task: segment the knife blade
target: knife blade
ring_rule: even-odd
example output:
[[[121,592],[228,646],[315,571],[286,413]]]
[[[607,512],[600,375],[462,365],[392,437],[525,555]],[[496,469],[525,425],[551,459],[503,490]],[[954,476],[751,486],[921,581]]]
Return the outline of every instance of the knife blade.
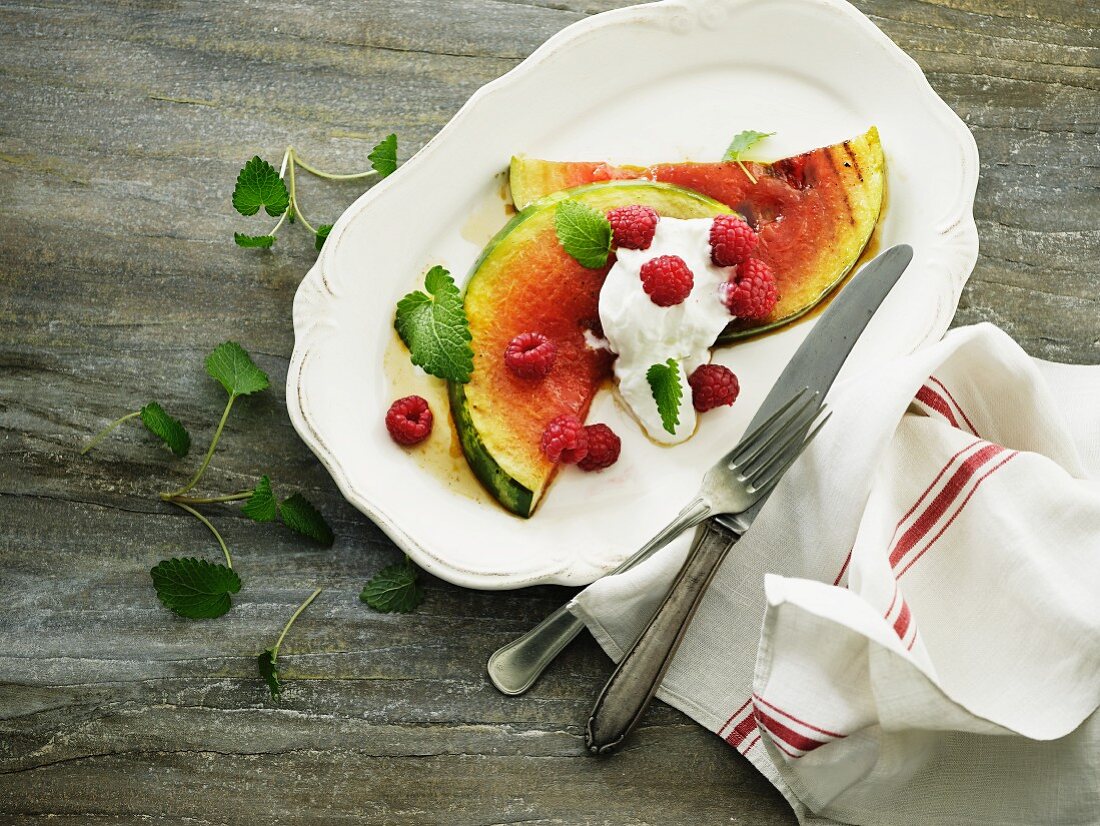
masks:
[[[709,519],[698,529],[692,548],[658,609],[618,664],[598,697],[586,725],[586,747],[593,754],[605,754],[618,749],[640,720],[659,687],[709,584],[733,544],[749,527],[774,489],[770,488],[752,504],[737,514],[720,514]],[[825,312],[789,362],[749,424],[746,433],[752,433],[807,388],[823,399],[874,313],[911,262],[913,251],[907,244],[890,248],[864,269]]]
[[[828,307],[792,357],[744,431],[749,434],[770,418],[802,388],[820,392],[824,398],[855,344],[872,317],[912,260],[913,248],[902,243],[892,247],[871,261],[843,290],[843,301],[838,297]],[[769,491],[750,508],[737,515],[720,515],[713,518],[725,527],[739,534],[743,533],[759,513],[770,495]]]

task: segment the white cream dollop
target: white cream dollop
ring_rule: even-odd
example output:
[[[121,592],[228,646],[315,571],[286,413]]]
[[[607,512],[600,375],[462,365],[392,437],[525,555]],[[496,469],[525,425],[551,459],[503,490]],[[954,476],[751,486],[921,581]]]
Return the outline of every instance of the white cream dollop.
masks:
[[[730,270],[714,265],[710,258],[709,234],[712,218],[680,219],[660,217],[650,248],[643,250],[618,249],[616,262],[607,275],[599,299],[599,313],[604,335],[617,358],[614,365],[620,395],[651,438],[664,444],[677,444],[691,437],[696,425],[696,415],[687,378],[699,366],[709,362],[711,348],[720,333],[733,318],[721,300],[719,287],[728,280]],[[681,304],[660,308],[643,290],[640,273],[643,263],[663,255],[675,255],[684,260],[694,277],[693,290]],[[670,357],[678,362],[683,392],[679,410],[679,423],[672,434],[664,429],[646,374],[652,365],[666,362]]]

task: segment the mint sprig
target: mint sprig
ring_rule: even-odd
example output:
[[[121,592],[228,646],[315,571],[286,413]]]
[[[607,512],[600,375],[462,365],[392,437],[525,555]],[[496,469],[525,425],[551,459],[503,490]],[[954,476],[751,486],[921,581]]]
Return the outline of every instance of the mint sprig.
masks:
[[[742,154],[762,140],[775,134],[774,132],[761,132],[753,130],[746,130],[735,135],[723,156],[722,161],[735,161],[753,184],[757,184],[757,179],[743,163]]]
[[[280,648],[288,632],[296,620],[309,605],[313,602],[323,589],[318,587],[297,608],[284,626],[276,642],[272,648],[264,650],[257,658],[258,669],[261,677],[266,683],[273,699],[277,699],[282,690],[283,685],[278,671],[278,656]]]
[[[299,203],[296,172],[300,169],[325,180],[344,180],[361,179],[376,175],[383,179],[397,168],[397,136],[391,133],[376,144],[368,155],[372,169],[363,172],[351,173],[330,173],[317,168],[303,159],[299,152],[291,145],[286,148],[278,169],[259,156],[255,156],[245,164],[238,175],[232,196],[232,205],[242,216],[255,216],[262,208],[267,215],[280,218],[273,228],[265,234],[255,235],[234,232],[234,243],[243,248],[271,248],[283,224],[300,222],[305,229],[313,235],[315,248],[320,251],[331,229],[332,224],[324,224],[314,227],[305,216]]]
[[[243,501],[242,512],[255,521],[272,521],[278,515],[288,527],[325,545],[333,544],[334,535],[321,514],[302,494],[296,493],[278,505],[268,476],[261,476],[254,488],[225,495],[197,496],[192,493],[210,464],[236,399],[263,391],[269,387],[269,377],[237,342],[227,341],[215,348],[205,360],[206,372],[225,389],[228,399],[208,449],[198,469],[184,487],[160,494],[160,498],[196,518],[213,536],[225,558],[224,566],[193,558],[172,558],[159,563],[151,572],[154,587],[161,602],[181,616],[196,618],[218,616],[228,611],[231,605],[229,594],[238,592],[243,584],[233,567],[230,550],[219,530],[196,506]],[[150,431],[156,434],[178,455],[185,456],[190,446],[190,436],[180,422],[169,415],[154,401],[122,417],[95,436],[82,452],[86,452],[122,422],[139,417]]]
[[[397,167],[397,134],[391,133],[378,143],[368,155],[373,170],[383,178],[393,173]]]
[[[386,566],[368,582],[360,594],[360,599],[374,609],[384,613],[406,613],[412,611],[421,604],[424,598],[424,590],[419,581],[418,570],[407,555],[403,561]]]
[[[679,409],[683,394],[678,362],[670,357],[666,362],[652,365],[646,372],[646,378],[657,406],[663,428],[669,433],[674,435],[679,422]]]
[[[81,451],[81,456],[87,453],[120,425],[134,418],[139,418],[148,430],[162,440],[177,457],[185,457],[189,451],[191,443],[190,435],[181,423],[169,414],[154,400],[138,410],[131,412],[113,421],[97,433],[85,446]]]
[[[567,253],[585,268],[599,269],[605,265],[611,248],[612,230],[610,222],[604,213],[576,200],[567,199],[560,202],[555,211],[555,229],[558,240]]]
[[[468,382],[473,368],[473,351],[470,344],[471,336],[461,293],[447,270],[439,266],[433,266],[425,277],[425,292],[415,291],[408,294],[398,302],[395,318],[395,329],[410,352],[412,362],[430,374],[450,381],[462,383]]]
[[[192,557],[167,559],[157,564],[150,572],[158,598],[168,608],[181,616],[191,619],[215,618],[226,613],[231,607],[230,594],[239,592],[242,584],[238,575],[227,565],[216,564]]]

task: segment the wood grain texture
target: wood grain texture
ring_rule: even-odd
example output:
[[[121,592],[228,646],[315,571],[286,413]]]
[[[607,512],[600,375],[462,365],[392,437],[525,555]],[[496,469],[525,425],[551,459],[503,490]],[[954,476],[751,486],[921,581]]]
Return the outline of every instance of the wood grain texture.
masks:
[[[0,1],[0,600],[0,818],[6,823],[243,823],[498,824],[793,823],[784,802],[744,760],[678,712],[656,705],[625,754],[598,762],[584,755],[581,724],[610,667],[591,640],[580,641],[527,697],[504,698],[487,685],[485,656],[561,602],[563,588],[477,594],[430,579],[424,609],[406,617],[374,614],[355,598],[369,575],[398,555],[387,539],[348,505],[291,429],[281,396],[292,340],[290,309],[295,287],[315,256],[307,235],[290,232],[272,254],[249,254],[226,242],[240,222],[227,197],[241,162],[257,151],[272,157],[289,141],[325,168],[356,170],[377,138],[395,129],[405,158],[433,135],[476,88],[509,69],[547,37],[582,16],[624,4],[599,0],[387,0],[221,3],[181,0],[111,3],[94,0]],[[1100,363],[1100,176],[1097,171],[1100,68],[1095,5],[1085,0],[859,0],[858,5],[924,67],[932,84],[975,132],[983,162],[976,211],[983,252],[960,306],[957,323],[993,320],[1036,355],[1073,362]],[[298,487],[321,506],[339,535],[333,550],[309,549],[276,526],[250,525],[234,511],[211,509],[248,581],[232,612],[218,621],[187,623],[159,607],[147,571],[162,556],[211,551],[209,537],[194,519],[156,503],[155,494],[188,472],[135,426],[121,432],[84,460],[75,451],[102,424],[153,397],[190,425],[199,448],[209,439],[223,397],[201,371],[201,357],[231,335],[245,344],[274,379],[272,392],[240,402],[207,478],[212,489],[239,490],[264,471],[284,493]],[[255,657],[315,583],[327,588],[289,636],[280,661],[288,684],[281,703],[272,703],[255,674]],[[310,219],[330,223],[362,186],[304,182]]]

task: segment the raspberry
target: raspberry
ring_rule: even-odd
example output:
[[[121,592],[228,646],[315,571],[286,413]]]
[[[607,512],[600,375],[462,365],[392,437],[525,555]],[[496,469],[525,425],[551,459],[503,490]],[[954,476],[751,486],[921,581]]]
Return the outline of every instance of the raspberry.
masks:
[[[598,471],[611,466],[618,460],[621,448],[621,440],[607,425],[602,423],[588,426],[584,429],[587,437],[588,452],[585,457],[579,461],[578,467],[585,471]]]
[[[648,249],[652,241],[659,218],[658,213],[651,208],[640,205],[630,205],[610,210],[606,215],[612,228],[614,246],[630,249],[643,250]]]
[[[720,287],[720,297],[731,314],[739,318],[754,320],[766,318],[774,308],[778,300],[778,293],[774,277],[768,265],[757,259],[748,259],[739,265],[734,276]]]
[[[694,408],[701,413],[723,405],[732,405],[739,395],[739,383],[735,374],[723,365],[705,364],[697,368],[689,378],[688,382],[692,389],[692,399]]]
[[[738,215],[720,215],[714,218],[709,236],[711,248],[711,257],[714,264],[721,267],[734,266],[741,263],[755,247],[758,241],[758,237],[754,230]]]
[[[526,332],[518,335],[510,341],[505,350],[504,359],[507,366],[515,375],[525,379],[539,379],[545,377],[550,371],[555,361],[557,348],[553,341],[539,332]]]
[[[587,434],[583,425],[577,417],[567,414],[552,419],[547,425],[541,437],[541,450],[551,462],[560,462],[566,464],[574,463],[584,459],[588,451]]]
[[[668,307],[682,303],[688,296],[693,288],[694,280],[693,274],[681,257],[673,255],[665,255],[650,260],[643,264],[640,271],[643,288],[657,306]]]
[[[433,415],[425,399],[415,394],[396,400],[390,407],[385,418],[386,427],[394,441],[401,445],[410,446],[421,442],[430,435],[433,424]]]

